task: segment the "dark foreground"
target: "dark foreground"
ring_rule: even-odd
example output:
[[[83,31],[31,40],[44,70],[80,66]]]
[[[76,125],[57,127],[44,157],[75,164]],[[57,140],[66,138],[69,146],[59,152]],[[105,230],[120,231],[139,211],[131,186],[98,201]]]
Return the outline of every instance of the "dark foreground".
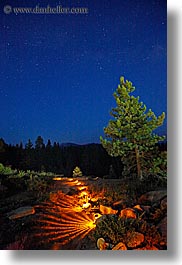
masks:
[[[56,176],[50,183],[49,187],[45,192],[43,201],[38,197],[35,190],[22,191],[12,194],[7,192],[4,186],[1,185],[1,193],[0,208],[0,249],[25,249],[80,250],[103,250],[107,249],[114,250],[163,250],[167,249],[167,196],[166,189],[158,187],[153,190],[149,188],[144,192],[141,187],[135,184],[131,185],[131,181],[117,180],[105,180],[98,178],[63,178]]]

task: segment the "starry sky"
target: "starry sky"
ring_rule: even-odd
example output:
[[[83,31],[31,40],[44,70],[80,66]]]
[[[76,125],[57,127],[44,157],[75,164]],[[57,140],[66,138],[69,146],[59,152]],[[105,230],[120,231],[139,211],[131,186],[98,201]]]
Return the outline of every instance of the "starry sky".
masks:
[[[120,75],[131,81],[136,88],[135,93],[142,101],[159,116],[164,110],[167,114],[167,73],[166,60],[167,46],[166,42],[167,16],[166,1],[160,0],[87,0],[74,1],[32,0],[27,1],[17,0],[1,0],[0,5],[0,98],[0,136],[8,143],[14,144],[22,142],[26,143],[29,138],[34,142],[38,135],[42,136],[45,141],[72,142],[79,144],[92,143],[99,143],[99,136],[103,134],[103,127],[107,126],[110,117],[109,112],[115,105],[113,94],[119,83]],[[13,13],[5,14],[3,10],[4,6],[9,5],[13,7],[45,7],[49,4],[52,8],[59,4],[63,7],[88,7],[88,14],[17,14]],[[167,135],[167,121],[157,132]]]

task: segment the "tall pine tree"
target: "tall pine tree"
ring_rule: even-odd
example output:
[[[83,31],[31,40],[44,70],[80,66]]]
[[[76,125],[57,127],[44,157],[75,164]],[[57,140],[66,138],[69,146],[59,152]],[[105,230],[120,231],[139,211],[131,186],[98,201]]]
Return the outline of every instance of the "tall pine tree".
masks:
[[[154,133],[155,129],[162,125],[165,118],[165,113],[163,112],[158,118],[150,108],[147,112],[146,106],[144,103],[139,101],[139,97],[135,97],[131,95],[135,88],[129,80],[124,81],[124,77],[120,77],[120,83],[114,94],[117,106],[111,110],[111,115],[114,119],[110,120],[107,127],[103,129],[107,139],[100,138],[102,145],[111,156],[120,156],[122,161],[126,165],[129,175],[132,171],[136,173],[139,179],[142,179],[144,175],[154,172],[160,172],[160,163],[162,166],[164,158],[156,157],[156,146],[158,142],[164,140],[164,138]]]

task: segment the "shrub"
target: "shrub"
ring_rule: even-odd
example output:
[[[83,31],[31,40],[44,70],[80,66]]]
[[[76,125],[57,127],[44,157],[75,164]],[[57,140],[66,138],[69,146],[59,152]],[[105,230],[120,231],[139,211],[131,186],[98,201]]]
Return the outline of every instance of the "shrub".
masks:
[[[4,166],[1,162],[0,164],[0,174],[5,175],[10,175],[15,173],[15,171],[10,168],[12,167]]]
[[[159,245],[163,241],[162,237],[156,227],[153,225],[148,224],[146,221],[141,219],[142,218],[134,219],[128,219],[119,217],[115,215],[108,215],[99,222],[97,224],[95,231],[93,232],[93,236],[96,240],[101,237],[102,237],[108,242],[112,244],[116,244],[120,242],[127,244],[129,239],[130,238],[137,232],[142,233],[145,237],[145,244],[155,245]]]

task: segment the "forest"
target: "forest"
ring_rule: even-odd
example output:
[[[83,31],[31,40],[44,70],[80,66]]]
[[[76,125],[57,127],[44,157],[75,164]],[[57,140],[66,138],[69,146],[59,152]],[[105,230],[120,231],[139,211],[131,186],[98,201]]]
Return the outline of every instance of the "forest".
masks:
[[[30,170],[47,172],[51,172],[57,174],[62,174],[65,176],[72,176],[73,169],[77,166],[79,166],[86,177],[90,175],[101,177],[123,178],[122,173],[123,166],[120,157],[113,157],[109,156],[105,149],[103,148],[101,144],[92,144],[80,145],[68,143],[66,144],[61,144],[55,141],[52,145],[50,139],[45,145],[42,136],[38,136],[34,145],[29,138],[24,147],[22,143],[14,145],[8,144],[0,137],[0,163],[6,166],[9,166],[13,169],[25,170]],[[167,151],[167,142],[165,141],[158,144],[159,149],[162,153],[162,151]]]

